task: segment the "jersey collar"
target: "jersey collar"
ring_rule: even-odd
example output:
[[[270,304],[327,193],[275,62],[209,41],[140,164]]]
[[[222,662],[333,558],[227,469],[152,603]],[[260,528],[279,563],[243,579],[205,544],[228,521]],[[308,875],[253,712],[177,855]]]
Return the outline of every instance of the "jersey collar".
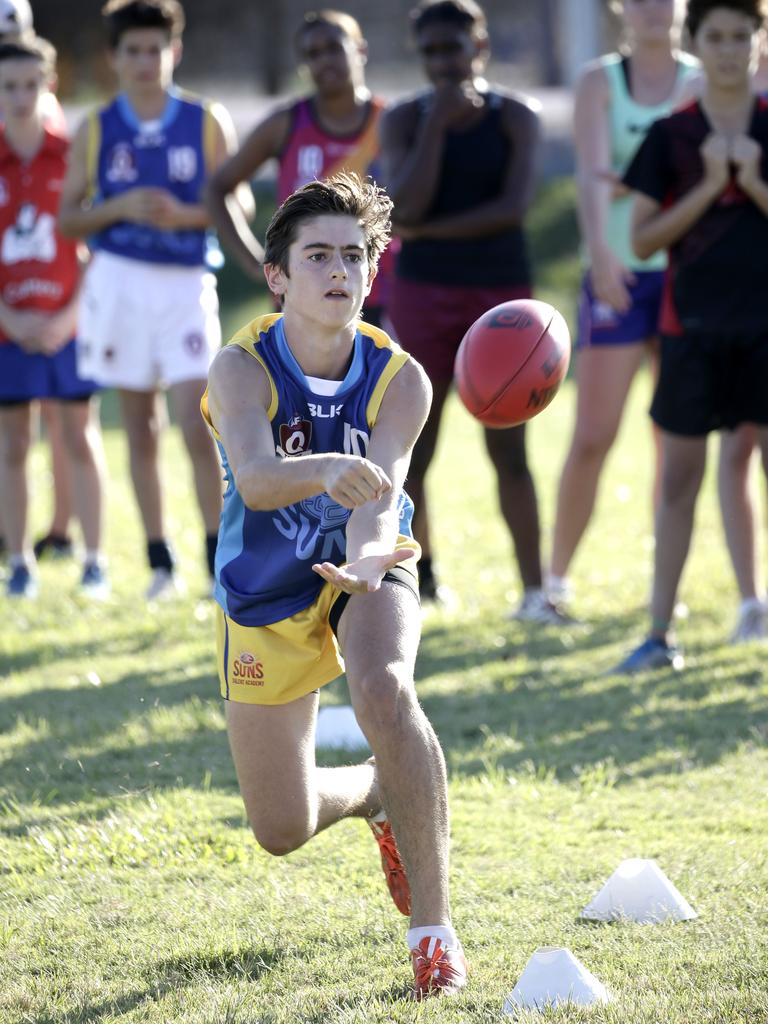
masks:
[[[282,317],[274,325],[276,345],[281,359],[291,375],[307,390],[311,392],[312,390],[307,377],[290,349],[285,336],[284,321]],[[355,333],[352,362],[336,394],[338,396],[344,393],[353,387],[361,377],[363,366],[363,357],[361,343],[361,336],[359,330]]]
[[[181,103],[180,92],[174,85],[167,90],[165,107],[160,117],[157,121],[157,126],[162,130],[167,129],[177,116]],[[139,131],[146,126],[148,122],[139,119],[130,101],[125,93],[119,93],[116,98],[117,106],[120,114],[129,127],[135,131]]]

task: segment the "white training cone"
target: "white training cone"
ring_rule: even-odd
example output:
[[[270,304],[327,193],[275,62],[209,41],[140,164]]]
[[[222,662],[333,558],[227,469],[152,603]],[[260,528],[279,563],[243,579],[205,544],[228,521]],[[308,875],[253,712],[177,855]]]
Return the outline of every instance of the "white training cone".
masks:
[[[669,920],[678,921],[695,919],[698,915],[664,873],[653,859],[630,858],[622,862],[603,887],[581,913],[582,918],[599,921],[611,921],[623,918],[644,924]]]
[[[541,947],[531,956],[516,985],[505,1001],[503,1009],[504,1014],[515,1014],[518,1009],[540,1010],[566,1002],[581,1006],[608,1003],[610,998],[604,985],[588,971],[568,949],[556,947]]]
[[[329,706],[321,708],[318,715],[316,735],[316,746],[325,748],[348,749],[368,748],[368,743],[357,722],[353,708],[349,706]]]

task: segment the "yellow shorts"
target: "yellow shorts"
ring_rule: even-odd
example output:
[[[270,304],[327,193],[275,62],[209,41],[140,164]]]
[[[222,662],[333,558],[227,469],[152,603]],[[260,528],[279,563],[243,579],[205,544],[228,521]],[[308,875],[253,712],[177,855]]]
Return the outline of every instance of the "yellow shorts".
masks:
[[[244,626],[233,621],[221,608],[217,608],[217,658],[221,697],[239,703],[266,705],[277,705],[291,702],[336,679],[344,670],[343,658],[330,621],[332,608],[343,593],[330,583],[325,583],[314,603],[291,617],[265,626]],[[415,578],[417,556],[398,565]],[[400,536],[396,547],[418,547],[412,539]]]

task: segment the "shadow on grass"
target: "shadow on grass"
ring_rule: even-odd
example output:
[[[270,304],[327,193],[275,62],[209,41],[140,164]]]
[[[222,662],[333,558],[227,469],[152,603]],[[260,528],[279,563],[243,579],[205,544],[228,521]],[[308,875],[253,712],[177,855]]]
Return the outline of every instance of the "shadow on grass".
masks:
[[[618,785],[637,777],[675,773],[685,768],[716,763],[745,744],[765,742],[768,731],[768,694],[764,688],[768,673],[757,650],[742,656],[730,649],[692,650],[684,672],[658,671],[627,677],[609,674],[601,649],[641,633],[642,611],[591,625],[587,633],[575,630],[565,646],[563,630],[522,631],[519,625],[499,624],[496,640],[486,630],[478,647],[469,633],[448,624],[426,629],[418,664],[418,679],[427,691],[421,700],[438,733],[452,769],[470,775],[486,772],[492,767],[507,772],[532,770],[567,780],[608,763]],[[579,653],[581,665],[591,649],[600,663],[593,676],[574,670],[568,658],[572,648]],[[472,672],[458,692],[454,680]],[[445,692],[439,692],[445,675]]]
[[[122,995],[83,1005],[65,1015],[45,1013],[35,1019],[37,1024],[79,1024],[92,1024],[132,1013],[146,1003],[157,1003],[167,996],[191,985],[207,981],[243,980],[255,982],[278,965],[285,955],[282,951],[272,949],[242,948],[237,950],[209,951],[194,953],[162,961],[151,968],[151,975],[143,987],[135,987]]]
[[[584,654],[614,644],[639,630],[643,614],[639,611],[593,625],[587,633],[574,632],[570,645],[581,656],[574,660],[561,630],[524,631],[519,625],[499,622],[483,632],[442,623],[427,627],[416,672],[424,706],[438,733],[453,771],[469,775],[487,772],[490,765],[507,772],[536,770],[568,779],[608,763],[619,784],[634,776],[672,774],[692,765],[716,763],[744,744],[768,736],[768,696],[761,685],[767,676],[757,651],[742,658],[731,650],[693,651],[691,666],[682,673],[658,672],[631,677],[583,674]],[[108,798],[152,790],[208,785],[225,792],[238,792],[235,776],[218,710],[217,683],[210,670],[192,668],[182,678],[176,670],[128,673],[100,687],[81,685],[70,690],[48,688],[0,700],[3,727],[13,729],[17,723],[46,723],[41,735],[11,747],[3,766],[3,786],[14,799],[43,808],[85,802],[97,817],[107,814]],[[320,763],[328,765],[354,763],[355,755],[331,751],[320,754]],[[348,699],[343,680],[329,690],[330,699]]]

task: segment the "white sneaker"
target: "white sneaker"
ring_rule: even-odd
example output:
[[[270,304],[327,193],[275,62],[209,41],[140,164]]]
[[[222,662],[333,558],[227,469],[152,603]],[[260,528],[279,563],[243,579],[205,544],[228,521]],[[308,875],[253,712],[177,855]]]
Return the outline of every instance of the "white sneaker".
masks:
[[[165,601],[172,600],[183,595],[184,589],[182,581],[171,571],[165,568],[157,568],[152,571],[151,581],[145,595],[148,602],[155,601]]]
[[[741,643],[768,638],[768,608],[759,598],[751,598],[743,601],[740,606],[737,622],[730,639],[732,643]]]
[[[544,625],[567,625],[573,621],[555,605],[541,588],[531,588],[525,591],[520,605],[509,617],[517,621],[528,622]]]
[[[550,573],[546,576],[545,587],[546,595],[551,603],[557,607],[561,608],[572,603],[573,599],[573,587],[569,578],[554,575]]]

